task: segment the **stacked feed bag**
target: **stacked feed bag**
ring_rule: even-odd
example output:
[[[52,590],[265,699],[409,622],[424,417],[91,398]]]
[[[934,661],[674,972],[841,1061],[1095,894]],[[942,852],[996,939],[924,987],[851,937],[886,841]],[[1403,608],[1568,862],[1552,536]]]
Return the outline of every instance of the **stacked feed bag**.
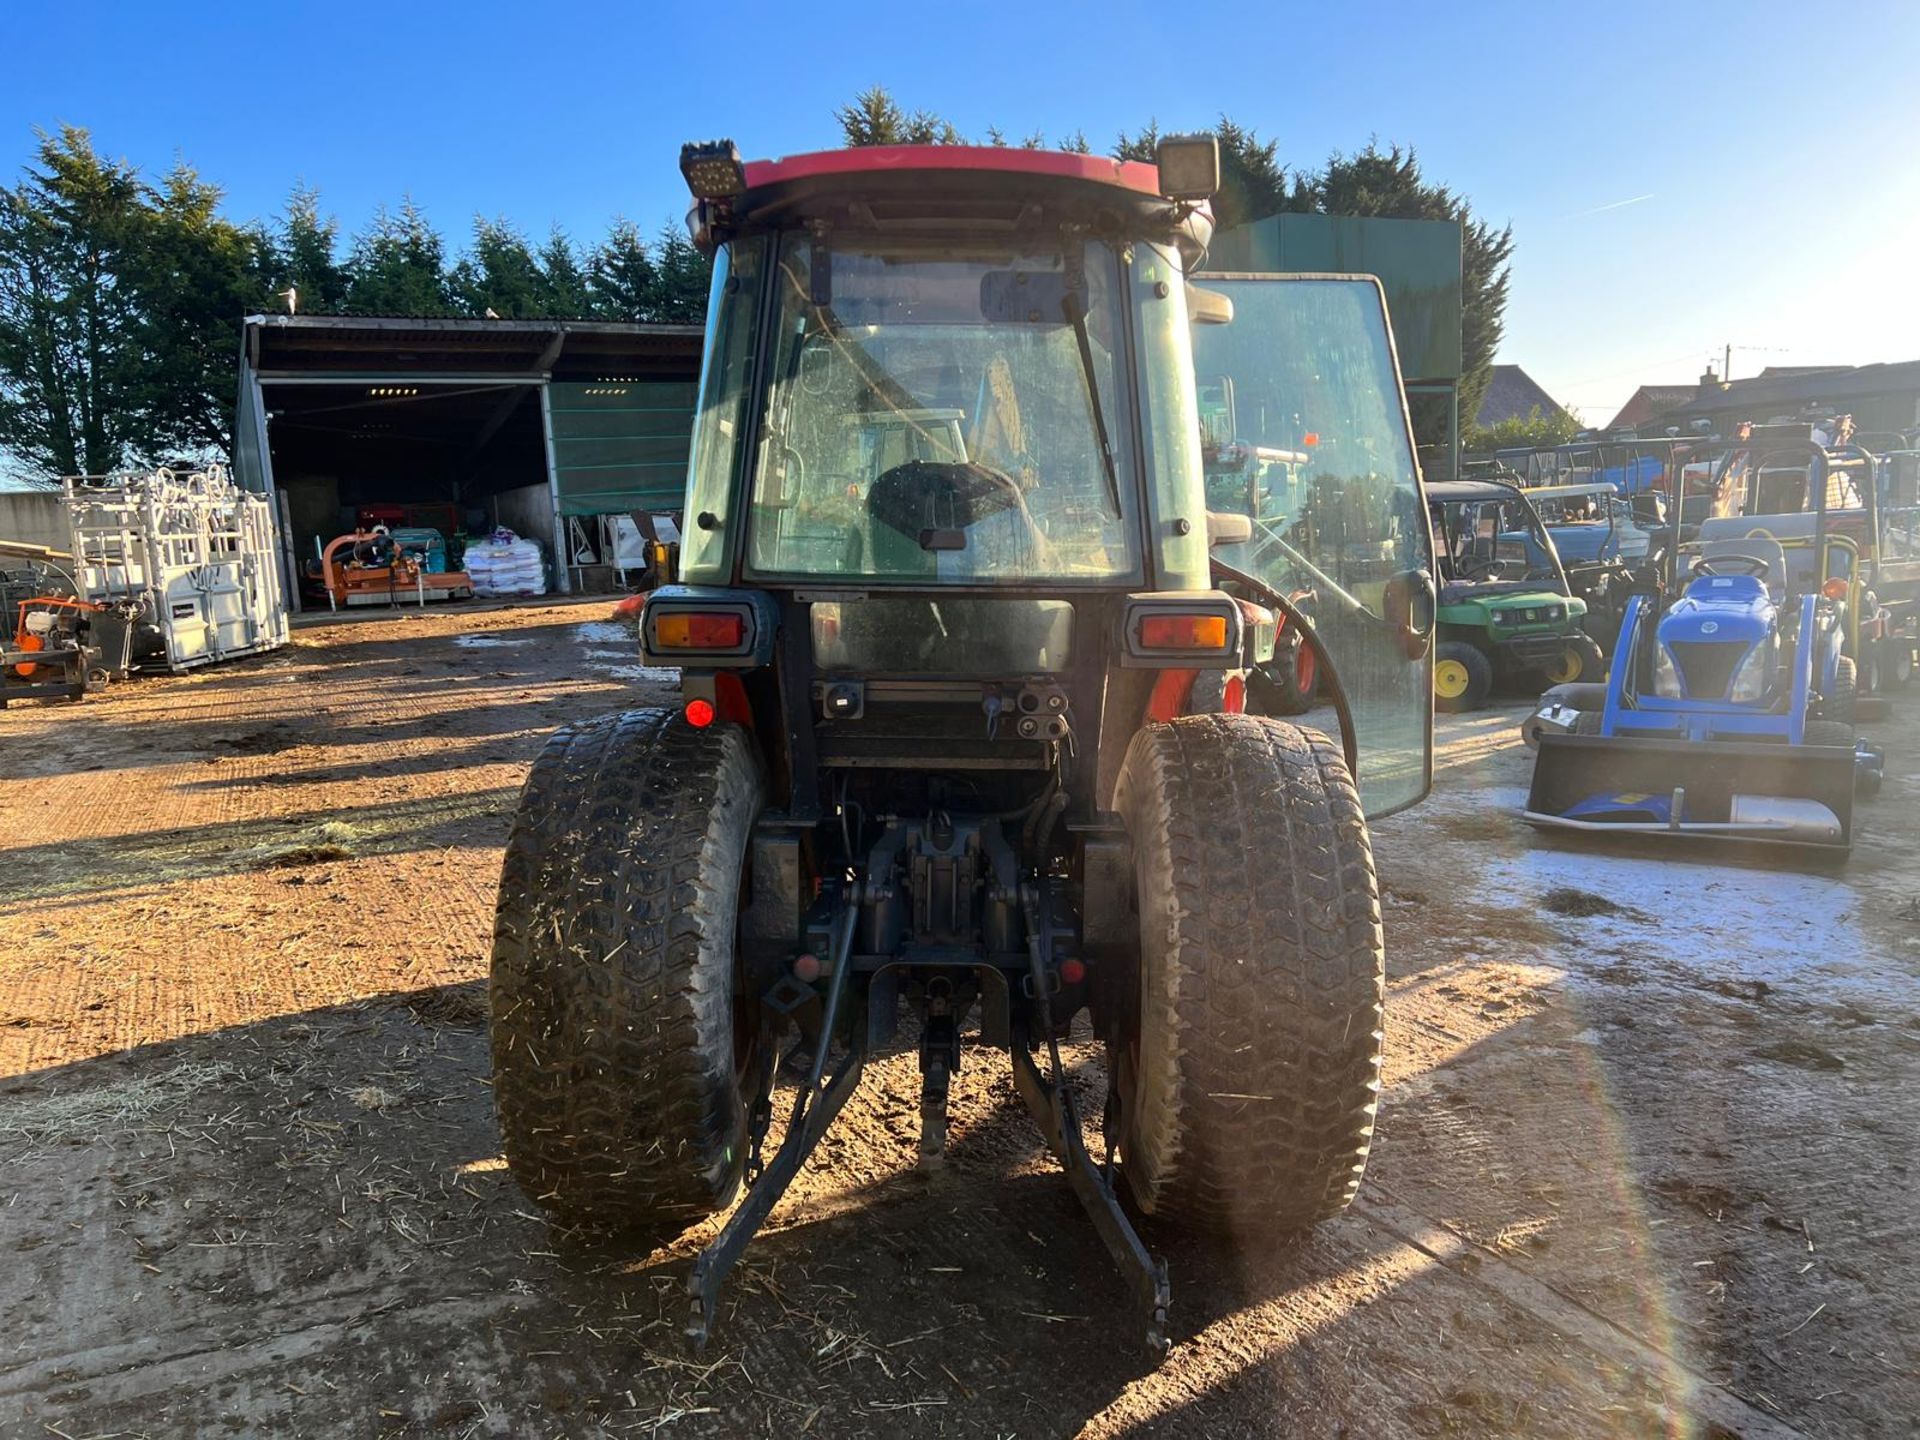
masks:
[[[495,530],[489,539],[468,545],[463,560],[465,571],[471,578],[475,594],[480,596],[543,595],[547,588],[543,551],[537,542],[516,537],[513,532],[503,527]]]

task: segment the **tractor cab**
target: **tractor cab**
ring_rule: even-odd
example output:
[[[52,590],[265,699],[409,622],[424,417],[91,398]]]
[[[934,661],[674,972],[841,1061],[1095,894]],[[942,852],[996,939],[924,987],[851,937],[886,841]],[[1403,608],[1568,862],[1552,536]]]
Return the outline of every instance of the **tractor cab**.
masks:
[[[1337,280],[1275,296],[1258,281],[1187,277],[1211,234],[1206,207],[1161,195],[1155,167],[1033,152],[907,149],[803,156],[715,170],[734,193],[700,196],[693,223],[717,266],[680,570],[683,586],[656,594],[642,635],[650,663],[681,666],[685,696],[711,714],[785,732],[804,720],[814,763],[792,769],[791,811],[811,815],[904,773],[926,790],[992,810],[1030,799],[1009,776],[1051,768],[1039,749],[1071,734],[1080,747],[1217,701],[1241,705],[1248,671],[1269,661],[1278,633],[1314,634],[1329,660],[1369,812],[1380,814],[1417,800],[1428,782],[1422,588],[1428,563],[1412,450],[1378,284]],[[665,618],[697,613],[725,588],[757,623],[737,654],[689,644]],[[1070,820],[1086,824],[1109,799],[1091,765],[1060,777]],[[1309,418],[1285,450],[1265,443],[1283,416]],[[971,758],[958,774],[941,773],[959,740]],[[1197,382],[1195,347],[1215,352]]]
[[[1164,140],[1157,165],[1004,148],[882,147],[743,164],[729,142],[685,149],[694,234],[715,264],[676,584],[651,593],[638,626],[644,660],[679,671],[678,703],[607,716],[556,735],[529,778],[503,872],[492,981],[495,1085],[509,1165],[529,1195],[565,1219],[677,1229],[744,1199],[692,1269],[690,1334],[706,1337],[722,1280],[858,1082],[867,1057],[910,1034],[922,1076],[920,1161],[939,1164],[963,1033],[1009,1054],[1015,1083],[1134,1292],[1149,1343],[1165,1351],[1167,1282],[1118,1200],[1177,1225],[1266,1236],[1338,1212],[1353,1195],[1373,1129],[1384,969],[1366,817],[1417,801],[1431,774],[1431,558],[1410,434],[1377,285],[1217,288],[1190,278],[1207,245],[1218,149],[1205,137]],[[1282,622],[1318,656],[1330,712],[1312,729],[1248,711],[1249,677],[1273,659]],[[1249,447],[1245,509],[1209,492],[1195,354],[1202,336],[1231,340],[1208,356],[1204,385],[1239,398],[1224,438]],[[1082,1012],[1108,1054],[1103,1158],[1090,1155],[1059,1045]],[[778,1140],[770,1124],[777,1086],[796,1090]]]

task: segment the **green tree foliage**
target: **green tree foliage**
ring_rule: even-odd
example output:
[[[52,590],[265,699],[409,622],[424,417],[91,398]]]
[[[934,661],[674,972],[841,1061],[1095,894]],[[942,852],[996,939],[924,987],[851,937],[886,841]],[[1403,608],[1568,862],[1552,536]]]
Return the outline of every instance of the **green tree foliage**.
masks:
[[[1573,413],[1559,409],[1547,414],[1536,404],[1525,418],[1511,417],[1490,427],[1468,426],[1463,430],[1462,449],[1480,455],[1500,449],[1523,447],[1547,448],[1568,443],[1575,439],[1583,425]]]
[[[653,311],[647,318],[664,323],[695,324],[703,322],[711,280],[711,265],[707,258],[677,229],[668,226],[661,231],[655,249],[656,287]]]
[[[147,199],[135,286],[138,330],[145,382],[143,449],[202,455],[211,452],[230,453],[233,391],[238,351],[237,318],[263,306],[275,261],[270,237],[258,226],[238,227],[218,213],[223,192],[180,162]]]
[[[40,135],[37,160],[0,204],[0,443],[42,476],[111,471],[123,463],[140,437],[147,378],[139,356],[139,317],[134,290],[144,217],[143,188],[133,167],[98,156],[86,131],[64,126],[56,135]]]
[[[586,273],[570,238],[556,228],[551,233],[538,258],[544,281],[546,316],[562,318],[584,318],[594,314]]]
[[[368,229],[356,237],[345,268],[348,282],[345,308],[354,313],[425,316],[447,316],[455,313],[453,279],[447,272],[443,239],[408,197],[397,213],[381,207]]]
[[[857,95],[852,103],[836,111],[835,117],[842,129],[845,144],[849,146],[868,146],[910,144],[966,144],[965,139],[951,123],[927,111],[905,112],[884,87],[876,85]]]
[[[490,310],[502,319],[536,318],[546,312],[547,288],[544,273],[522,234],[510,222],[476,217],[471,247],[446,277],[447,287],[459,312],[478,316]]]
[[[605,240],[587,257],[586,284],[593,315],[599,318],[635,322],[694,324],[703,322],[711,279],[711,263],[675,227],[665,227],[650,247],[632,221],[618,220]]]
[[[607,319],[638,322],[652,314],[658,285],[657,272],[647,246],[638,229],[630,220],[617,219],[607,237],[588,255],[586,282],[592,305],[592,313]]]
[[[338,221],[321,213],[318,191],[302,183],[289,195],[286,210],[271,238],[275,271],[274,288],[283,308],[290,301],[296,312],[336,313],[345,306],[349,279],[337,257]]]
[[[200,454],[228,447],[238,316],[263,302],[273,267],[266,236],[256,229],[233,225],[218,214],[220,192],[182,163],[153,188],[128,163],[103,160],[82,128],[40,136],[37,159],[17,186],[0,193],[0,448],[43,477],[106,472],[164,453]]]

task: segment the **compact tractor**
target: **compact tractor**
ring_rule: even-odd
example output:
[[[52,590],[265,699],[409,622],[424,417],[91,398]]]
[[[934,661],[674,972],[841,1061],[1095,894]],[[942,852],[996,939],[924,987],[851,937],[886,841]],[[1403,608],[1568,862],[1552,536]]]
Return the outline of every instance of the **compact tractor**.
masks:
[[[1845,653],[1848,584],[1838,579],[1809,589],[1779,539],[1758,535],[1704,536],[1674,554],[1689,569],[1684,591],[1673,575],[1653,594],[1630,599],[1607,683],[1566,685],[1548,693],[1526,728],[1538,751],[1525,816],[1537,825],[1618,833],[1633,832],[1849,848],[1855,792],[1877,792],[1883,761],[1877,748],[1859,743],[1855,733],[1856,665]]]
[[[1208,239],[1218,151],[1205,139],[1165,141],[1155,165],[1014,149],[882,147],[743,164],[729,142],[685,149],[694,237],[715,262],[678,582],[652,592],[639,622],[644,659],[680,671],[678,704],[611,715],[557,733],[526,780],[503,866],[490,984],[493,1083],[509,1166],[527,1193],[563,1223],[673,1233],[741,1201],[690,1270],[690,1337],[706,1340],[723,1280],[880,1051],[909,1023],[923,1080],[919,1156],[933,1166],[945,1148],[949,1086],[973,1045],[1007,1050],[1016,1086],[1133,1291],[1149,1347],[1167,1346],[1169,1277],[1136,1228],[1138,1217],[1263,1242],[1341,1211],[1357,1191],[1374,1130],[1381,1062],[1383,935],[1366,816],[1417,801],[1431,771],[1429,539],[1377,286],[1224,294],[1189,282]],[[1272,390],[1266,366],[1339,328],[1345,389],[1314,400],[1327,441],[1282,533],[1334,581],[1311,628],[1289,609],[1297,581],[1214,563],[1216,549],[1250,542],[1247,515],[1208,510],[1196,395],[1194,322],[1228,339],[1243,398]],[[1281,617],[1316,644],[1341,739],[1245,711],[1248,670],[1270,660]],[[1105,1052],[1108,1084],[1092,1145],[1060,1054],[1082,1012]],[[1273,448],[1279,407],[1242,403],[1248,444]]]

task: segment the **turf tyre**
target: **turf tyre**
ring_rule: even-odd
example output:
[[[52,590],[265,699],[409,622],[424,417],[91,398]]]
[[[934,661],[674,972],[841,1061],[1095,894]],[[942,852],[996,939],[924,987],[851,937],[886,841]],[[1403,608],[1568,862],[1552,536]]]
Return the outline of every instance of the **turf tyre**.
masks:
[[[489,988],[493,1089],[509,1168],[527,1196],[569,1225],[674,1233],[726,1206],[738,1185],[745,1153],[747,1107],[735,1053],[735,945],[745,857],[766,790],[760,764],[746,732],[731,724],[696,730],[673,710],[614,713],[558,732],[538,757],[527,779],[508,841],[498,901]]]
[[[1836,661],[1832,695],[1823,697],[1819,710],[1818,719],[1851,726],[1855,723],[1858,682],[1856,661],[1851,657],[1841,656]]]
[[[1121,1101],[1121,1170],[1140,1210],[1191,1230],[1259,1236],[1306,1227],[1347,1207],[1359,1187],[1374,1133],[1380,1078],[1385,967],[1378,886],[1364,814],[1339,749],[1322,734],[1259,715],[1205,715],[1146,727],[1131,741],[1115,798],[1132,843],[1141,955],[1130,1015],[1108,1063]]]
[[[1855,727],[1848,723],[1836,720],[1808,720],[1805,725],[1803,733],[1803,743],[1812,746],[1854,748],[1856,741]]]

